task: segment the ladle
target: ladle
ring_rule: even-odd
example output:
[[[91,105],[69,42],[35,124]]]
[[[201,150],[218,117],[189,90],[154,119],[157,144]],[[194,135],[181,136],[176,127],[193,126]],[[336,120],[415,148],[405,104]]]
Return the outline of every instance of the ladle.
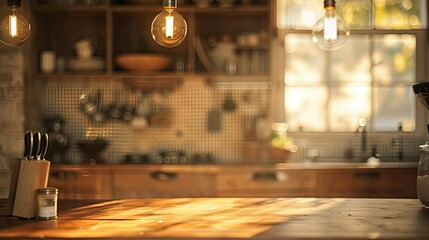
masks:
[[[97,110],[92,116],[92,120],[97,123],[102,123],[104,122],[106,118],[105,113],[103,110],[103,105],[102,94],[100,89],[98,89],[97,92]]]

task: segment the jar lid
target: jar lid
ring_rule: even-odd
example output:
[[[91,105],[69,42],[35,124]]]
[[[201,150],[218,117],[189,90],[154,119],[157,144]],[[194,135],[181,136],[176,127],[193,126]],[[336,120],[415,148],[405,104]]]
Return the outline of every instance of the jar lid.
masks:
[[[419,146],[422,151],[429,151],[429,141],[425,141],[427,142],[423,145],[421,145]]]
[[[58,194],[58,189],[53,187],[47,187],[45,188],[40,188],[36,190],[37,192],[37,194],[43,194],[47,195],[54,194]]]

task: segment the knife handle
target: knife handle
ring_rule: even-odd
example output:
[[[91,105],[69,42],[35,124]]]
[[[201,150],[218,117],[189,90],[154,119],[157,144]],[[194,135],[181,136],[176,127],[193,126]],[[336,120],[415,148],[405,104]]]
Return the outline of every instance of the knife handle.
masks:
[[[33,146],[32,153],[30,157],[32,159],[36,160],[38,155],[40,151],[41,137],[41,133],[39,131],[35,131],[33,135]]]
[[[33,143],[33,134],[32,132],[28,130],[25,134],[24,137],[24,157],[26,160],[30,160],[30,157],[32,153]]]
[[[41,143],[40,156],[39,154],[38,159],[45,160],[45,155],[46,155],[48,150],[49,140],[48,133],[44,133],[41,138]]]

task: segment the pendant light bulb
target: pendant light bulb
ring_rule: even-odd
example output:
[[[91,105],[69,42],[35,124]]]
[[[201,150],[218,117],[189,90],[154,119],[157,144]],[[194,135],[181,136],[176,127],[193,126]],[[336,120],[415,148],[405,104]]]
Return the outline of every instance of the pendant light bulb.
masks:
[[[7,5],[11,10],[8,15],[2,18],[0,22],[0,41],[5,45],[13,47],[21,45],[28,39],[31,33],[31,26],[27,19],[20,13],[19,9],[21,5],[21,0],[8,0]]]
[[[177,12],[177,2],[174,0],[164,0],[163,7],[163,11],[156,16],[153,20],[151,27],[151,33],[153,38],[155,42],[164,47],[168,48],[172,48],[177,46],[181,44],[184,40],[187,34],[187,24],[185,20],[182,15]]]
[[[324,0],[324,8],[326,11],[323,17],[317,21],[312,30],[312,38],[313,42],[321,49],[327,51],[332,51],[337,50],[343,47],[350,34],[348,26],[342,18],[336,12],[336,4],[335,0]]]

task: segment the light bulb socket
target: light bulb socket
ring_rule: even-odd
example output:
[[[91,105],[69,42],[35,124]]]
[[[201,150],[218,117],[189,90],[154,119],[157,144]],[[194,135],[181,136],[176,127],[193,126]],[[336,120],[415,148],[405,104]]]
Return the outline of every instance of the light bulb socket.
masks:
[[[7,0],[7,6],[15,6],[20,7],[21,5],[21,0]]]
[[[336,7],[336,1],[334,0],[324,0],[324,8],[327,9],[327,8],[331,8],[335,9]]]
[[[166,8],[177,8],[177,1],[175,0],[164,0],[163,3],[163,7]]]

